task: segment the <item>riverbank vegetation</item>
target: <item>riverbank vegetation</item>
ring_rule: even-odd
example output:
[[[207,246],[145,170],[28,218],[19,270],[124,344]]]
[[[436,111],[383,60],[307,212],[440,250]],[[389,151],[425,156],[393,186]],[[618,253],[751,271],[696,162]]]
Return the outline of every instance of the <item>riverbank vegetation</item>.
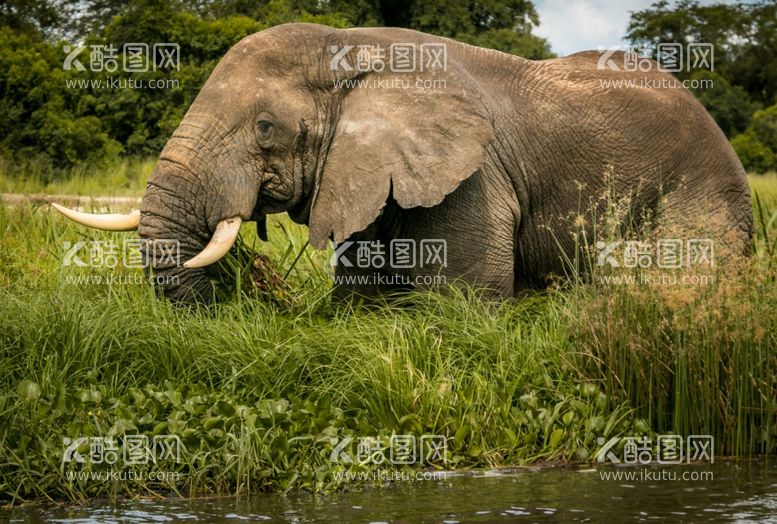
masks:
[[[348,463],[331,455],[343,438],[439,435],[447,437],[447,453],[432,468],[490,467],[552,461],[589,462],[611,438],[665,433],[714,435],[717,455],[746,456],[777,453],[777,297],[774,292],[777,269],[777,176],[751,177],[757,226],[756,254],[739,265],[719,267],[712,281],[694,285],[623,284],[584,280],[497,305],[460,293],[415,295],[407,303],[354,309],[331,306],[328,294],[331,276],[328,255],[304,246],[305,230],[283,219],[270,223],[270,242],[260,244],[247,226],[240,244],[220,267],[225,303],[209,309],[182,310],[154,297],[139,268],[81,266],[65,259],[77,241],[121,243],[134,235],[87,231],[42,207],[0,208],[0,420],[0,493],[7,502],[47,499],[79,501],[94,496],[173,494],[193,495],[291,489],[331,490],[353,484],[346,475],[391,467],[389,463]],[[182,443],[181,459],[132,466],[66,462],[64,443],[83,437],[115,438],[121,444],[125,435],[175,435]],[[252,245],[264,255],[250,272],[241,271]],[[101,480],[72,475],[119,470],[125,475]]]

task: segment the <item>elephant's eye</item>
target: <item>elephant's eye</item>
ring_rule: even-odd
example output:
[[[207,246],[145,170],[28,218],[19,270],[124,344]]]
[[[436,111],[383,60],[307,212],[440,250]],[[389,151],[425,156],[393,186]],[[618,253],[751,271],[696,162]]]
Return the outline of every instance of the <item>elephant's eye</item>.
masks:
[[[265,141],[270,139],[273,135],[274,127],[272,123],[266,120],[259,120],[257,123],[257,131],[261,140]]]

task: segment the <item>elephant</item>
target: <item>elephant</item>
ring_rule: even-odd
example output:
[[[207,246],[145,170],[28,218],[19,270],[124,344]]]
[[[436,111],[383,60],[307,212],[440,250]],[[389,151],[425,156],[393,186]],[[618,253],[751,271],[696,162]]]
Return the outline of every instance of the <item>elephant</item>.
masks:
[[[496,298],[510,298],[525,290],[546,287],[553,276],[565,274],[564,260],[576,249],[574,224],[592,230],[591,212],[581,210],[581,203],[594,202],[599,212],[607,190],[627,203],[629,220],[639,223],[651,216],[656,228],[715,221],[715,231],[746,252],[753,235],[753,216],[745,171],[721,130],[700,103],[684,87],[650,87],[678,80],[655,65],[648,71],[602,66],[602,52],[587,51],[560,58],[535,61],[399,27],[338,29],[313,24],[284,24],[253,34],[234,45],[217,65],[159,156],[138,210],[126,215],[96,215],[57,207],[69,217],[89,226],[112,230],[137,230],[149,255],[162,239],[178,239],[183,263],[152,263],[153,274],[179,277],[159,286],[161,294],[179,303],[214,301],[209,268],[231,249],[243,221],[255,221],[260,239],[267,240],[266,215],[286,212],[293,221],[309,226],[309,243],[318,250],[336,242],[335,298],[354,296],[374,297],[427,286],[427,281],[440,278],[485,290]],[[388,267],[386,247],[404,240],[403,252],[422,260],[407,268]],[[423,261],[420,250],[444,242],[444,256]],[[382,248],[380,260],[359,250],[363,246]],[[638,84],[624,87],[614,81],[632,81]],[[607,60],[624,58],[617,52]]]

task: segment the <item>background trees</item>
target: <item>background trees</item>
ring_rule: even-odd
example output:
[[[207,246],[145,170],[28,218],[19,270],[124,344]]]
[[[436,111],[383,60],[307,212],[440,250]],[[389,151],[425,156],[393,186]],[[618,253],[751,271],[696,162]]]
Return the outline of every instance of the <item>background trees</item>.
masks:
[[[292,21],[315,22],[337,27],[387,25],[413,28],[533,59],[553,57],[548,42],[532,33],[540,20],[531,0],[197,0],[191,3],[178,0],[6,0],[0,7],[0,156],[16,159],[35,158],[53,170],[85,162],[95,162],[118,155],[157,155],[216,63],[232,45],[245,36],[271,26]],[[694,92],[728,136],[748,169],[761,170],[777,169],[777,146],[774,142],[777,91],[777,3],[700,5],[692,0],[682,0],[672,7],[664,0],[633,14],[626,38],[633,44],[654,46],[660,42],[709,42],[715,45],[715,70],[678,73],[679,78],[711,78],[715,88]],[[180,45],[180,67],[178,71],[160,70],[129,74],[140,81],[174,79],[178,83],[165,89],[130,89],[83,83],[75,86],[71,80],[106,81],[113,75],[107,72],[63,70],[64,46],[110,44],[119,48],[131,42],[173,42]]]
[[[654,49],[659,42],[703,42],[713,44],[715,52],[714,71],[677,72],[679,79],[710,77],[714,82],[714,88],[693,90],[696,96],[709,111],[732,142],[745,167],[750,170],[761,171],[777,169],[777,128],[775,124],[777,105],[777,1],[765,1],[749,4],[723,4],[701,5],[696,0],[681,0],[671,7],[667,1],[656,2],[649,8],[632,14],[626,38],[636,45],[646,44]]]
[[[527,0],[443,1],[317,0],[200,0],[192,3],[175,0],[6,0],[0,8],[0,155],[17,159],[36,158],[53,169],[98,160],[116,155],[155,155],[160,151],[218,60],[241,38],[271,26],[293,21],[315,22],[338,27],[361,25],[396,25],[415,28],[535,58],[552,57],[548,43],[530,32],[538,21],[533,5]],[[82,56],[88,56],[90,45],[111,44],[119,48],[133,42],[157,43],[172,42],[180,45],[180,70],[131,73],[136,80],[177,79],[177,84],[167,89],[132,89],[98,86],[85,82],[74,86],[72,80],[107,81],[113,74],[106,72],[63,70],[64,46],[78,43],[87,47]]]

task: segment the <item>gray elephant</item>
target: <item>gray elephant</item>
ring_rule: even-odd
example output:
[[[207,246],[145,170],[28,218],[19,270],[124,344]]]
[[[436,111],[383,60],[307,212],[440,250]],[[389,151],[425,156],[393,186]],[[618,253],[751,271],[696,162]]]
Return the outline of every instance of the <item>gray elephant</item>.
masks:
[[[183,265],[158,263],[153,273],[179,277],[161,288],[164,295],[178,301],[210,301],[214,295],[207,268],[230,250],[242,221],[256,221],[260,237],[266,239],[265,216],[286,211],[295,222],[308,225],[311,245],[323,249],[330,238],[339,244],[335,295],[374,295],[394,289],[424,286],[434,277],[463,282],[507,298],[523,289],[546,285],[549,276],[564,273],[564,259],[576,248],[570,218],[589,229],[592,215],[581,212],[581,203],[598,202],[608,189],[628,203],[628,216],[637,221],[650,214],[658,227],[717,221],[716,229],[745,251],[752,235],[752,214],[746,174],[723,133],[687,89],[654,86],[677,80],[654,67],[649,72],[629,71],[602,61],[601,52],[584,52],[558,59],[533,61],[418,32],[393,28],[334,29],[310,24],[288,24],[269,29],[243,39],[222,58],[162,152],[138,210],[128,215],[89,215],[60,208],[68,216],[93,227],[117,230],[137,229],[152,250],[158,239],[179,239]],[[400,268],[385,261],[393,241],[412,241],[401,253],[417,257]],[[420,249],[444,241],[445,256],[423,261]],[[379,246],[381,258],[367,256],[368,264],[358,263],[363,245]],[[631,88],[615,84],[615,79],[637,82]]]

